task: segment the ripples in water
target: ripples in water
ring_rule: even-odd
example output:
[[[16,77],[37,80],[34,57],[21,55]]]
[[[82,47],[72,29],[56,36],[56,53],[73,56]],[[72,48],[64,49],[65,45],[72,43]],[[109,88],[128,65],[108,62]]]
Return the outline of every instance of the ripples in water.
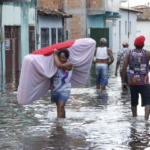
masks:
[[[0,143],[0,149],[13,149],[26,150],[24,149],[33,150],[66,149],[90,149],[113,150],[111,149],[120,150],[130,150],[128,149],[137,150],[143,150],[150,147],[150,132],[149,128],[150,128],[149,122],[144,122],[144,111],[139,105],[138,110],[139,117],[135,119],[131,117],[130,102],[130,96],[129,92],[123,92],[121,89],[120,78],[114,78],[114,76],[110,76],[109,82],[109,86],[107,88],[107,92],[96,94],[95,87],[89,88],[73,88],[71,93],[71,97],[66,105],[66,119],[57,120],[56,115],[56,106],[50,102],[50,92],[45,95],[44,97],[30,105],[22,106],[17,103],[16,97],[16,93],[12,90],[6,90],[0,92],[0,135],[1,138]]]

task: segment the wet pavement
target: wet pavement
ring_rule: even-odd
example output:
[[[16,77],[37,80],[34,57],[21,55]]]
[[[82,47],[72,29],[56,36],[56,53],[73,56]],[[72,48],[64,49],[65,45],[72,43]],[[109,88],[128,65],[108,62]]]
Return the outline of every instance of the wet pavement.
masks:
[[[57,121],[56,116],[56,106],[50,102],[50,92],[40,99],[32,104],[26,106],[22,106],[17,103],[15,88],[17,88],[11,84],[6,84],[1,87],[3,87],[0,91],[0,150],[48,150],[52,149],[72,150],[108,150],[142,150],[150,148],[150,124],[144,121],[144,109],[139,106],[138,109],[138,115],[137,119],[132,118],[130,107],[130,96],[129,92],[123,92],[121,89],[121,84],[120,77],[115,77],[111,71],[109,73],[109,84],[107,88],[107,92],[96,94],[94,82],[95,82],[94,68],[92,68],[87,84],[76,88],[72,88],[71,96],[66,105],[66,119]]]

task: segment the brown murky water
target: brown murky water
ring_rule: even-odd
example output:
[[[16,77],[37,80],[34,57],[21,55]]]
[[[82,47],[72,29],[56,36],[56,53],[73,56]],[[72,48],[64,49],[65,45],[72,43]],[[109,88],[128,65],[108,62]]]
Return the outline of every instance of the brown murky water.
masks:
[[[115,77],[110,70],[109,84],[107,88],[107,92],[100,94],[95,94],[95,82],[94,69],[92,68],[87,84],[82,86],[79,88],[73,88],[71,92],[71,96],[66,106],[66,119],[57,121],[56,116],[56,106],[50,102],[50,93],[47,93],[44,97],[30,105],[22,106],[17,103],[16,94],[16,88],[15,83],[8,83],[1,86],[0,95],[0,150],[48,150],[52,149],[73,150],[89,150],[138,150],[143,150],[150,147],[150,124],[144,122],[144,109],[139,106],[138,109],[138,118],[134,120],[131,116],[130,103],[130,97],[129,92],[122,92],[120,81],[120,77]]]

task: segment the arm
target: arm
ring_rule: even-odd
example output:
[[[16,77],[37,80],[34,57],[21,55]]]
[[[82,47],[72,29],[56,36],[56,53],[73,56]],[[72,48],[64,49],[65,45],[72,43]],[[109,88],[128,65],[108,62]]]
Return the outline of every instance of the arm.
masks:
[[[120,51],[119,51],[117,56],[117,60],[116,67],[115,76],[117,76],[117,71],[120,65],[121,56],[120,55]]]
[[[116,67],[115,76],[117,76],[117,71],[120,65],[120,60],[117,60]]]
[[[123,87],[124,86],[126,86],[128,88],[127,84],[125,82],[126,70],[128,65],[128,61],[130,52],[128,52],[125,57],[123,68],[122,70],[122,89],[125,90]]]
[[[57,55],[57,51],[55,48],[53,53],[54,59],[54,61],[56,65],[59,69],[66,70],[70,70],[68,71],[72,70],[72,65],[73,67],[72,63],[68,62],[67,62],[63,64],[59,61],[59,59]]]
[[[97,52],[97,48],[96,48],[94,53],[94,58],[95,56]],[[93,59],[92,63],[95,64],[96,63],[94,59],[93,57]]]
[[[150,61],[150,52],[148,51],[146,51],[146,56],[148,61]],[[148,69],[149,69],[150,72],[150,64]]]
[[[111,60],[108,64],[108,66],[112,64],[114,62],[114,58],[111,50],[109,49],[107,49],[108,55],[110,56]]]
[[[146,51],[146,56],[148,61],[150,61],[150,52],[148,51]]]

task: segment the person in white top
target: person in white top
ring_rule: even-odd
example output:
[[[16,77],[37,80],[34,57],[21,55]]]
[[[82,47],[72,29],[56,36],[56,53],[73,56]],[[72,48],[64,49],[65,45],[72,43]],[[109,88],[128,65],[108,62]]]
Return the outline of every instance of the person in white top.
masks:
[[[95,71],[96,69],[96,79],[97,89],[99,92],[99,89],[105,90],[105,88],[108,83],[108,66],[112,64],[114,60],[114,58],[112,52],[109,48],[106,47],[107,41],[105,38],[101,38],[100,41],[100,47],[97,47],[94,54],[94,58],[93,63],[96,64]],[[109,62],[109,56],[111,60]]]

